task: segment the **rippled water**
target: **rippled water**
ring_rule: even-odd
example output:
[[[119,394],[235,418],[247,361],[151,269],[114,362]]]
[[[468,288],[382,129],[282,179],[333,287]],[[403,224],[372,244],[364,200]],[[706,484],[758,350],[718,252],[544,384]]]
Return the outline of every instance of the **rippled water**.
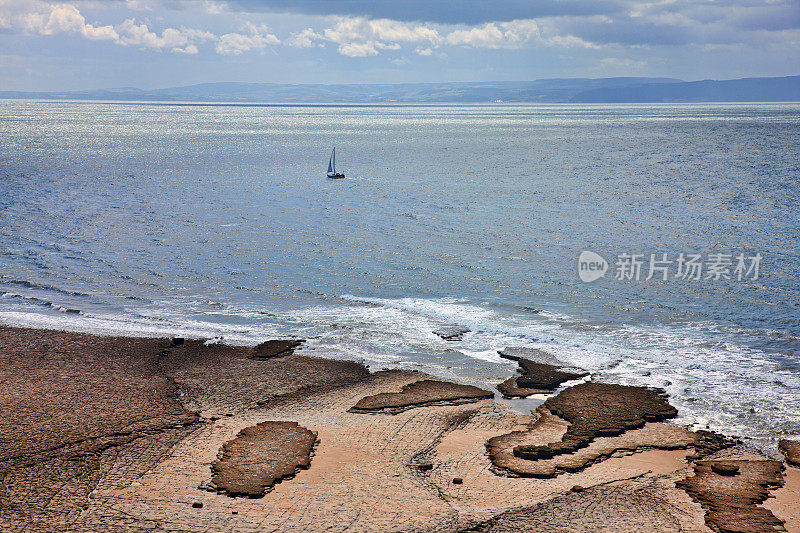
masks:
[[[141,335],[178,332],[188,335],[223,336],[230,342],[253,343],[267,336],[293,334],[309,338],[309,346],[330,355],[366,359],[375,367],[412,366],[442,375],[489,383],[509,376],[514,366],[498,358],[496,350],[508,345],[541,347],[605,380],[666,387],[682,421],[759,439],[800,432],[800,105],[757,105],[340,106],[218,106],[0,101],[0,322]],[[620,253],[666,254],[762,254],[760,279],[637,281],[613,280],[614,259]],[[606,277],[589,284],[578,280],[577,257],[582,250],[593,250],[613,263]],[[431,332],[446,324],[471,328],[460,342],[446,342]],[[326,180],[323,173],[333,144],[347,180]]]

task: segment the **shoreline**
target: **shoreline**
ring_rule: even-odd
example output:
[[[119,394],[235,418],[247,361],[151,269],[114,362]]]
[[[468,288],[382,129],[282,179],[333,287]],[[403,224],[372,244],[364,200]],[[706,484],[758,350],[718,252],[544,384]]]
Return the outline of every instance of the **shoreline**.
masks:
[[[3,379],[0,471],[5,490],[0,493],[0,529],[11,531],[126,531],[139,529],[194,531],[312,531],[340,525],[341,530],[377,530],[503,531],[513,523],[518,531],[565,527],[604,527],[610,530],[707,531],[731,517],[709,515],[708,508],[737,495],[718,488],[712,471],[737,460],[742,472],[730,477],[766,495],[766,503],[751,505],[753,517],[780,521],[788,532],[800,528],[799,469],[729,444],[705,449],[697,446],[697,433],[663,421],[675,409],[659,397],[642,395],[643,387],[631,387],[632,399],[622,403],[618,414],[599,410],[592,420],[619,420],[612,424],[593,424],[580,431],[580,441],[555,444],[579,428],[569,420],[582,404],[597,400],[597,387],[570,386],[528,416],[517,413],[495,392],[455,384],[412,370],[371,371],[361,363],[321,358],[302,348],[255,354],[256,348],[184,339],[115,336],[0,326],[0,375]],[[254,491],[249,498],[233,497],[216,489],[211,479],[224,450],[229,450],[225,472],[238,472],[235,460],[249,462],[248,449],[275,452],[259,463],[280,465],[278,477],[265,469],[228,482]],[[282,431],[316,439],[313,447],[281,449]],[[749,478],[752,465],[772,468],[770,476]],[[622,386],[606,385],[601,393],[615,395]],[[370,413],[352,408],[369,404]],[[493,454],[505,457],[502,469]],[[692,492],[678,487],[688,483]]]

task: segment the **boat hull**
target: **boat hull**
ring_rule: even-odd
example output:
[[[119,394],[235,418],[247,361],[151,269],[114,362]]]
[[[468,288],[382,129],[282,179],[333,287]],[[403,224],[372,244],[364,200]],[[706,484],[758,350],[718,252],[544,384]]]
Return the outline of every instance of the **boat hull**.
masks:
[[[334,179],[340,179],[345,178],[345,175],[342,173],[328,173],[327,176],[327,178]]]

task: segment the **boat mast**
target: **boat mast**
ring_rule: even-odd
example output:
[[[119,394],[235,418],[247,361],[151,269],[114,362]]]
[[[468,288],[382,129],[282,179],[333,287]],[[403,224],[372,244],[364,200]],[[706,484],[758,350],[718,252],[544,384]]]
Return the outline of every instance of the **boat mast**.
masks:
[[[333,165],[333,172],[336,173],[335,166],[335,147],[333,147],[332,159]]]

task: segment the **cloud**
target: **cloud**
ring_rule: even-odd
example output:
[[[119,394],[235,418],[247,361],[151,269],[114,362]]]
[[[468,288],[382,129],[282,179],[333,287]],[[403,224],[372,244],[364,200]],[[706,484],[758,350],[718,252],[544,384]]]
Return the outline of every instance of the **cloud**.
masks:
[[[323,34],[326,39],[341,44],[362,41],[391,42],[428,42],[435,45],[440,43],[442,39],[436,29],[420,24],[411,24],[389,19],[369,19],[362,17],[341,17],[333,27],[324,30]]]
[[[210,40],[215,40],[216,36],[210,32],[182,27],[178,29],[174,28],[166,28],[160,35],[151,31],[145,23],[137,25],[133,19],[128,19],[114,28],[120,33],[116,43],[126,46],[138,46],[143,48],[156,50],[169,49],[174,52],[190,54],[196,54],[198,50],[195,43]]]
[[[250,31],[249,35],[238,33],[228,33],[220,36],[216,48],[216,52],[223,55],[240,55],[248,51],[256,49],[263,49],[270,45],[278,45],[281,41],[273,34],[269,33],[269,29],[266,25],[257,26],[251,23],[246,23],[245,28]]]
[[[0,0],[0,33],[21,32],[42,35],[68,35],[142,49],[189,54],[202,53],[204,43],[213,42],[213,49],[220,55],[238,55],[280,44],[301,49],[311,49],[332,43],[343,57],[370,57],[402,48],[407,55],[443,57],[444,47],[496,50],[541,47],[582,49],[652,47],[673,47],[744,46],[787,50],[800,40],[798,0],[714,0],[651,0],[643,3],[632,0],[548,0],[533,2],[521,0],[499,0],[491,3],[474,0],[449,1],[415,0],[399,3],[340,0],[317,1],[251,0],[75,0],[71,3],[52,3],[41,0]],[[155,20],[170,20],[170,13],[180,10],[179,20],[187,20],[187,14],[216,28],[240,21],[242,11],[337,14],[310,24],[302,17],[305,29],[280,37],[265,27],[248,23],[244,28],[219,35],[203,29],[181,27],[152,28],[152,23],[130,18],[115,24],[88,22],[78,7],[100,12],[109,5],[109,13],[118,13],[121,9],[149,11]],[[388,54],[390,60],[401,54]]]
[[[228,33],[219,37],[208,31],[184,27],[163,29],[160,34],[151,30],[147,24],[138,22],[131,17],[119,24],[98,26],[87,23],[85,18],[73,4],[56,4],[52,5],[35,1],[26,6],[33,11],[24,11],[21,4],[0,0],[0,23],[12,27],[15,21],[24,32],[45,35],[68,34],[78,35],[91,40],[107,40],[119,45],[159,51],[166,50],[181,54],[194,55],[199,53],[198,44],[208,41],[217,41],[216,52],[223,55],[239,55],[252,49],[262,49],[269,45],[280,44],[280,40],[268,31],[268,27],[245,23],[245,30],[250,33]],[[150,8],[154,6],[154,0],[126,0],[138,9]],[[205,6],[213,5],[219,7],[215,2],[204,2]]]
[[[228,6],[226,2],[222,1],[206,0],[202,0],[202,7],[204,12],[212,15],[216,15],[224,13],[228,10]]]
[[[437,29],[421,24],[414,24],[385,19],[378,19],[374,20],[361,17],[339,17],[336,23],[331,27],[325,29],[319,34],[308,30],[299,42],[303,44],[312,40],[324,40],[338,44],[338,52],[342,55],[353,57],[364,57],[377,55],[380,50],[397,50],[401,48],[401,43],[423,44],[433,46],[439,46],[443,40]]]
[[[368,41],[361,43],[346,43],[339,46],[338,50],[341,55],[352,57],[364,57],[378,55],[377,45],[378,43],[374,41]]]
[[[485,48],[517,48],[526,42],[539,35],[539,29],[537,23],[533,20],[517,20],[506,23],[491,23],[478,27],[474,27],[467,30],[456,30],[447,35],[446,40],[448,44]]]
[[[537,21],[526,19],[484,24],[480,26],[449,30],[445,27],[383,19],[374,20],[361,17],[339,17],[334,25],[318,33],[310,28],[292,36],[288,44],[300,47],[311,47],[314,41],[328,41],[338,44],[338,53],[351,57],[366,57],[378,55],[382,50],[399,50],[402,44],[414,44],[417,55],[428,56],[433,55],[433,50],[445,45],[492,49],[508,49],[519,48],[532,41],[542,45],[552,46],[593,48],[597,45],[572,35],[542,37]]]
[[[146,49],[159,50],[168,49],[174,52],[189,54],[199,53],[196,43],[216,39],[215,35],[209,32],[184,27],[176,28],[168,28],[158,34],[150,30],[146,24],[137,24],[134,19],[128,19],[117,25],[95,25],[88,23],[77,7],[71,4],[48,4],[41,2],[33,2],[27,6],[35,10],[27,12],[21,11],[3,13],[3,17],[11,24],[14,19],[23,32],[49,36],[60,34],[78,35],[89,40],[110,41],[123,46],[136,46]],[[0,7],[8,7],[9,3],[5,2]]]
[[[306,28],[300,32],[294,33],[286,40],[285,44],[289,46],[300,48],[309,48],[314,46],[314,41],[323,39],[322,35],[317,33],[311,28]]]
[[[161,2],[158,0],[125,0],[125,7],[132,10],[137,11],[151,11],[156,8],[160,6]]]
[[[191,44],[189,45],[188,45],[183,48],[173,48],[174,53],[175,52],[182,53],[189,55],[194,55],[199,53],[199,50],[196,45]]]
[[[572,35],[567,35],[563,36],[559,35],[545,38],[541,41],[547,45],[568,48],[574,48],[597,49],[601,48],[601,46],[597,44]]]
[[[103,26],[95,26],[87,23],[77,8],[72,5],[64,4],[51,6],[49,13],[29,13],[22,16],[21,21],[23,27],[26,31],[43,35],[53,35],[59,33],[71,33],[80,35],[91,40],[116,40],[120,38],[114,27],[109,25]]]

